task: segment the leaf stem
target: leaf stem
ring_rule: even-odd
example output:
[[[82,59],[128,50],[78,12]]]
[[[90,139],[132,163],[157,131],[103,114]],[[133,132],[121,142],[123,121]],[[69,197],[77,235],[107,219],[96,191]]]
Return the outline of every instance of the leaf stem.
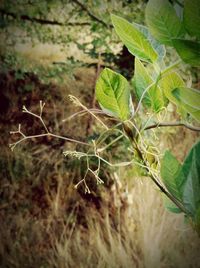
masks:
[[[143,155],[137,144],[137,141],[136,143],[134,139],[133,142],[133,147],[137,152],[140,159],[141,159],[150,178],[156,185],[160,190],[160,191],[168,197],[183,213],[188,214],[188,212],[182,204],[170,193],[163,187],[159,181],[159,178],[152,174],[147,164],[148,164],[143,157]]]
[[[178,126],[182,126],[191,130],[194,131],[200,132],[200,128],[195,126],[193,126],[183,122],[157,122],[157,123],[150,125],[144,128],[144,130],[147,130],[159,127],[167,127],[174,126],[174,127]]]
[[[170,71],[178,66],[182,61],[183,60],[178,59],[180,60],[178,60],[169,66],[161,72],[161,76],[162,75]]]
[[[17,145],[22,142],[28,139],[38,138],[47,136],[56,138],[71,142],[88,146],[92,146],[91,144],[77,140],[63,136],[57,135],[49,132],[41,134],[27,136],[26,137],[23,133],[19,132],[18,133],[22,134],[23,138],[22,138],[16,142],[12,144],[10,144],[11,149],[13,150],[16,146]],[[13,134],[14,134],[14,132],[10,133]]]

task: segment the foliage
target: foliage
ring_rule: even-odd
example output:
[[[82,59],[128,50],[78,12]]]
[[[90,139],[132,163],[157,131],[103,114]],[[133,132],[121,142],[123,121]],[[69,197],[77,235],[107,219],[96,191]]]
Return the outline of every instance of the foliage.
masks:
[[[199,220],[200,194],[199,196],[200,188],[200,163],[199,159],[200,151],[200,142],[199,142],[193,146],[186,158],[182,166],[177,160],[171,153],[167,151],[164,156],[162,161],[161,170],[161,175],[164,182],[169,191],[178,199],[181,201],[185,208],[188,216],[191,216],[199,232],[200,221]],[[178,213],[182,211],[173,205],[168,205],[168,209],[173,212]]]
[[[158,57],[158,55],[152,46],[148,35],[146,36],[142,33],[141,32],[136,25],[130,23],[124,19],[120,17],[113,15],[110,17],[112,18],[112,22],[116,31],[116,32],[124,44],[129,50],[133,55],[135,55],[142,60],[152,63],[156,61]]]
[[[181,212],[191,219],[199,232],[200,191],[199,170],[199,142],[191,149],[182,166],[178,161],[168,150],[165,154],[160,168],[162,181],[159,177],[159,158],[151,144],[145,144],[143,137],[144,131],[163,126],[184,126],[194,131],[200,131],[199,127],[188,123],[200,122],[200,92],[196,89],[189,87],[174,69],[182,62],[181,60],[169,66],[166,65],[167,57],[165,52],[167,46],[173,46],[184,61],[195,66],[200,64],[198,48],[198,32],[189,29],[195,25],[189,24],[187,16],[191,13],[190,8],[195,8],[186,3],[182,11],[185,15],[183,21],[179,18],[174,8],[168,1],[160,0],[150,0],[147,5],[146,16],[147,27],[130,22],[117,15],[111,15],[112,22],[117,34],[123,43],[135,57],[135,64],[136,68],[134,76],[131,82],[133,91],[137,98],[137,106],[134,112],[130,91],[130,85],[126,78],[108,68],[104,69],[99,76],[96,85],[96,97],[103,111],[94,108],[88,109],[75,96],[69,96],[72,102],[81,109],[78,114],[88,113],[99,122],[104,131],[89,143],[53,134],[46,126],[42,118],[42,111],[45,104],[40,103],[40,114],[35,114],[24,107],[23,112],[38,118],[44,127],[45,133],[32,136],[25,135],[21,130],[20,125],[17,131],[13,132],[21,135],[21,139],[10,145],[12,149],[22,141],[35,137],[55,137],[86,146],[87,154],[77,150],[67,150],[63,155],[86,159],[87,166],[85,174],[82,180],[76,184],[76,188],[83,184],[87,193],[91,193],[86,181],[89,174],[93,176],[98,184],[103,182],[100,178],[100,172],[101,162],[111,167],[127,166],[133,164],[139,166],[150,179],[156,184],[167,199],[167,207],[173,212]],[[118,163],[112,163],[101,153],[123,138],[129,141],[129,149],[128,160]],[[154,118],[162,118],[164,112],[169,112],[168,105],[174,104],[183,121],[177,122],[156,122]],[[121,135],[106,145],[106,138],[115,131]],[[105,123],[97,114],[103,115],[111,121],[117,122],[117,124]],[[140,118],[140,112],[143,108],[147,117]],[[96,161],[97,167],[91,168],[92,159]],[[186,53],[186,46],[192,42],[192,45]]]
[[[170,101],[175,104],[183,118],[188,114],[199,122],[200,120],[200,94],[199,90],[187,87],[179,74],[164,65],[159,59],[163,59],[164,55],[163,50],[155,49],[155,43],[154,36],[159,43],[156,47],[161,47],[161,44],[172,46],[176,49],[180,56],[184,61],[193,65],[200,65],[199,54],[198,31],[189,30],[197,26],[188,21],[188,17],[194,8],[195,1],[191,5],[186,2],[184,9],[184,20],[182,21],[178,17],[173,7],[168,1],[160,0],[150,0],[147,5],[146,12],[146,19],[148,28],[131,23],[120,17],[112,15],[112,22],[119,37],[124,44],[135,57],[135,73],[132,82],[137,99],[146,107],[157,113],[167,106]],[[167,150],[161,164],[161,177],[168,191],[167,194],[157,182],[154,176],[150,176],[153,180],[172,202],[172,205],[167,204],[168,209],[173,212],[184,212],[187,216],[192,218],[196,226],[200,226],[199,218],[200,194],[200,163],[199,159],[200,151],[200,141],[191,149],[182,166],[178,161],[171,153]],[[106,83],[109,83],[110,87],[115,88],[116,92],[121,90],[120,84],[113,80],[108,79],[105,81],[104,71],[100,74],[100,79],[104,79],[104,88],[101,90],[106,90]],[[136,145],[137,139],[133,137],[126,131],[127,136],[134,142],[133,147],[138,152],[143,164],[147,165],[143,156],[144,152]],[[147,62],[153,66],[155,70],[152,76],[149,73],[147,67],[144,66],[141,60]],[[182,39],[186,33],[185,28],[187,31],[187,37],[190,33],[197,38],[195,41]],[[98,84],[97,82],[96,91],[97,98],[101,106],[104,97],[98,94]],[[122,99],[121,107],[127,107],[127,101]],[[108,102],[111,107],[107,106],[108,112],[112,111],[111,105],[115,102],[110,99],[113,103]],[[130,118],[126,117],[120,119],[124,121]],[[186,54],[185,44],[189,48]],[[195,12],[194,21],[198,20]],[[151,32],[152,36],[148,33],[148,29]],[[195,7],[199,10],[199,5]],[[147,168],[148,172],[151,173],[149,169]],[[137,126],[133,126],[137,129]]]
[[[1,54],[7,56],[7,54],[12,53],[16,56],[17,47],[23,45],[34,46],[41,44],[53,45],[66,55],[66,59],[54,63],[50,62],[51,66],[45,69],[44,66],[38,67],[33,64],[33,60],[26,62],[28,70],[37,72],[38,68],[42,69],[42,75],[47,81],[49,73],[51,77],[56,78],[70,71],[70,66],[76,65],[78,67],[92,61],[94,64],[100,54],[104,64],[112,64],[117,57],[116,53],[121,49],[117,43],[116,36],[112,30],[112,26],[110,23],[110,12],[115,12],[120,15],[123,14],[128,18],[134,17],[139,24],[144,19],[144,13],[142,11],[145,5],[145,1],[139,0],[133,2],[124,0],[117,1],[113,0],[93,1],[88,0],[86,1],[68,1],[59,0],[53,1],[38,1],[18,0],[13,2],[12,0],[3,0],[0,4],[0,21],[1,39],[0,43],[1,49]],[[24,62],[27,61],[26,57],[18,57],[20,66],[23,70]],[[80,52],[87,60],[83,59],[81,63],[77,62],[77,58],[76,54]],[[69,56],[69,51],[73,48],[79,52]],[[43,61],[40,65],[44,65]]]
[[[146,19],[147,25],[150,31],[153,35],[160,43],[165,44],[171,46],[175,48],[179,55],[185,62],[190,64],[194,66],[200,66],[200,42],[199,44],[200,36],[198,26],[200,22],[200,17],[199,15],[200,11],[199,0],[189,1],[184,1],[183,19],[179,18],[175,10],[169,2],[164,0],[152,0],[148,2],[146,10]]]
[[[130,90],[129,87],[128,82],[125,77],[112,71],[112,70],[106,68],[101,74],[96,84],[96,97],[104,111],[122,120],[126,120],[130,118],[132,111],[130,110],[131,102]]]
[[[37,76],[40,81],[46,84],[48,84],[52,82],[62,84],[64,85],[66,76],[68,76],[74,78],[74,69],[76,68],[85,66],[85,65],[82,61],[76,60],[72,57],[68,58],[67,59],[66,63],[62,64],[43,65],[38,63],[34,63],[27,60],[24,57],[18,53],[14,52],[7,52],[5,55],[0,58],[1,66],[1,72],[5,74],[11,70],[15,72],[15,78],[16,80],[23,79],[25,78],[27,73],[31,73]]]

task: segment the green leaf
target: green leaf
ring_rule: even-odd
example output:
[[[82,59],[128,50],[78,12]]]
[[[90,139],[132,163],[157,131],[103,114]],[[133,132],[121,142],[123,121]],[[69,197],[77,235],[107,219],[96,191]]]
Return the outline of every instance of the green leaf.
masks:
[[[200,205],[200,141],[193,146],[193,147],[190,151],[185,160],[182,168],[184,175],[186,178],[186,182],[184,186],[183,199],[184,204],[187,210],[194,216],[195,216]]]
[[[172,39],[182,37],[184,33],[184,31],[181,22],[176,14],[175,10],[174,9],[170,3],[166,0],[149,0],[147,5],[146,8],[146,13],[145,11],[147,26],[148,26],[150,31],[155,38],[160,42],[167,45],[173,46]]]
[[[132,111],[133,113],[133,108],[132,104],[128,81],[127,82],[126,78],[119,74],[111,70],[112,69],[105,68],[101,73],[97,81],[96,86],[96,97],[99,103],[103,110],[112,115],[122,120],[126,120],[130,118]]]
[[[178,213],[177,214],[182,212],[169,198],[165,195],[163,195],[163,199],[165,208],[167,208],[170,212],[174,213]]]
[[[166,73],[161,79],[159,82],[159,84],[163,91],[166,97],[171,101],[176,104],[177,104],[177,99],[172,95],[172,91],[177,88],[180,87],[184,86],[185,84],[181,77],[175,72],[169,72],[171,73]]]
[[[135,27],[138,28],[139,31],[144,34],[144,35],[150,42],[152,46],[157,53],[158,54],[158,58],[157,61],[162,61],[162,60],[165,56],[166,53],[165,46],[160,44],[152,35],[149,31],[148,28],[142,25],[141,25],[134,23]]]
[[[199,0],[184,0],[184,16],[183,14],[184,21],[184,25],[186,29],[190,35],[195,36],[200,39],[200,4]]]
[[[159,86],[158,85],[157,81],[153,81],[153,80],[148,73],[146,69],[142,63],[138,58],[135,58],[135,73],[133,78],[132,83],[134,87],[136,96],[138,100],[140,100],[145,90],[146,91],[147,90],[143,97],[143,101],[142,102],[144,106],[151,108],[156,112],[159,112],[160,110],[164,105],[163,95],[161,90]]]
[[[132,80],[132,84],[133,84],[135,90],[135,94],[138,101],[141,99],[143,93],[149,85],[150,86],[153,82],[153,80],[148,73],[146,69],[142,63],[138,58],[135,58],[135,67],[134,76]],[[143,101],[142,100],[143,105],[147,107],[151,107],[151,102],[148,91],[144,94]]]
[[[130,23],[126,20],[120,17],[115,15],[111,15],[111,20],[116,32],[122,41],[125,46],[127,47],[131,54],[135,55],[136,56],[140,59],[147,62],[151,63],[155,62],[158,58],[158,55],[152,46],[150,41],[148,39],[135,25]]]
[[[168,73],[163,77],[159,83],[159,84],[163,91],[166,97],[178,107],[179,111],[182,115],[189,113],[192,117],[198,121],[200,121],[200,92],[197,90],[185,87],[184,81],[181,78],[177,73],[173,72],[172,73]]]
[[[179,39],[174,39],[173,41],[173,45],[179,55],[182,59],[184,61],[189,64],[193,66],[200,66],[200,43],[191,40]]]
[[[190,114],[195,119],[200,122],[200,91],[192,88],[182,87],[178,87],[172,91],[172,94],[176,99],[184,110]]]
[[[152,111],[158,112],[165,106],[165,102],[164,98],[163,93],[158,83],[159,83],[159,81],[160,77],[158,75],[156,82],[155,80],[155,84],[151,87],[150,87],[149,91],[149,95],[151,100],[151,108],[154,110]]]
[[[171,93],[177,88],[185,86],[185,84],[181,77],[175,72],[170,72],[172,73],[166,73],[164,77],[159,81],[159,85],[164,93],[167,99],[176,105],[178,109],[178,112],[184,117],[186,116],[186,112],[183,108],[180,101]]]
[[[183,171],[182,172],[182,167],[181,165],[176,158],[172,155],[170,151],[166,151],[161,163],[161,176],[164,183],[169,192],[173,195],[178,199],[180,200],[182,199],[183,187],[185,181],[185,177]]]

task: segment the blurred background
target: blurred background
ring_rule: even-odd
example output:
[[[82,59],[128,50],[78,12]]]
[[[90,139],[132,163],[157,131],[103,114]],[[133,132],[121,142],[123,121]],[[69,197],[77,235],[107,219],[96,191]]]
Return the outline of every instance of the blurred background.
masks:
[[[63,150],[86,150],[83,146],[48,137],[43,137],[26,141],[17,146],[12,153],[8,145],[16,140],[16,136],[10,135],[10,131],[17,130],[20,123],[22,131],[28,135],[40,134],[42,127],[40,121],[22,112],[22,106],[26,105],[27,109],[38,114],[40,99],[46,103],[43,116],[46,125],[53,133],[88,142],[97,137],[102,130],[96,122],[88,114],[64,120],[80,110],[69,99],[68,94],[76,96],[88,109],[97,107],[94,94],[96,80],[102,68],[108,67],[123,74],[130,81],[134,73],[134,58],[122,44],[116,35],[111,24],[110,13],[114,13],[134,22],[145,24],[144,13],[146,1],[138,0],[94,0],[76,0],[72,1],[62,0],[35,1],[29,0],[0,0],[0,128],[1,132],[0,147],[0,185],[0,267],[40,268],[57,267],[61,268],[76,267],[148,267],[200,267],[200,258],[199,253],[200,239],[181,214],[173,214],[165,210],[161,194],[148,178],[136,167],[112,167],[102,164],[100,176],[105,184],[97,185],[92,175],[87,178],[91,193],[85,193],[83,185],[75,189],[75,185],[83,178],[86,167],[86,161],[63,156]],[[162,152],[167,148],[171,149],[178,159],[182,161],[192,145],[198,138],[197,134],[182,128],[166,128],[151,132],[145,139]],[[121,140],[105,152],[105,157],[112,162],[130,160],[127,151],[128,145],[126,140]],[[184,65],[179,68],[185,81],[199,88],[198,70]],[[169,63],[178,56],[168,48],[167,52]],[[113,134],[104,142],[108,143],[118,136]],[[177,116],[171,107],[173,119]],[[95,159],[91,166],[97,167]],[[171,1],[178,8],[177,1]]]

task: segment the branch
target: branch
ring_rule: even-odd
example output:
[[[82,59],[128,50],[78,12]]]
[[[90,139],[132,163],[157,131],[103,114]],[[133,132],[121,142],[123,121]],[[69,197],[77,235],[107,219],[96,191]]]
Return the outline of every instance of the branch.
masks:
[[[69,95],[70,100],[74,103],[75,106],[79,106],[79,107],[83,108],[83,110],[87,111],[90,115],[94,117],[107,131],[108,129],[108,128],[100,118],[95,115],[91,110],[92,109],[89,109],[80,102],[75,96],[71,95]]]
[[[58,21],[52,20],[41,19],[28,16],[29,15],[17,15],[16,13],[4,10],[5,9],[0,9],[0,14],[7,16],[9,16],[16,20],[19,19],[26,21],[28,21],[36,23],[43,25],[61,26],[88,26],[91,24],[87,22],[80,22],[72,23],[68,22],[64,23]]]
[[[178,0],[174,0],[175,3],[179,5],[179,6],[183,8],[185,6]]]
[[[134,145],[133,143],[133,147],[137,152],[140,159],[141,159],[150,178],[156,185],[160,190],[160,191],[168,197],[183,213],[188,214],[188,212],[180,201],[173,195],[169,192],[162,186],[158,177],[153,174],[152,173],[148,165],[148,162],[146,162],[141,151],[138,146],[136,141],[134,140],[133,139]]]
[[[35,135],[31,135],[27,136],[21,131],[21,126],[19,123],[18,130],[16,131],[11,131],[10,134],[19,134],[23,137],[14,143],[10,144],[9,145],[12,151],[15,147],[20,143],[28,139],[38,138],[47,136],[56,138],[61,139],[66,141],[84,145],[88,146],[92,146],[91,144],[81,141],[71,138],[54,134],[49,131],[43,119],[42,118],[43,109],[45,105],[46,104],[41,101],[40,102],[40,114],[38,115],[34,113],[29,111],[24,105],[23,108],[23,112],[28,114],[39,119],[41,122],[44,128],[46,133],[39,134]]]
[[[81,7],[82,10],[86,11],[87,14],[94,20],[95,20],[103,25],[103,26],[107,27],[110,26],[108,27],[112,26],[107,24],[107,23],[102,20],[92,13],[90,11],[85,5],[77,0],[72,1],[77,4],[77,5]]]
[[[87,153],[80,152],[76,151],[65,151],[63,154],[66,156],[73,156],[79,159],[82,157],[86,157],[87,166],[87,170],[86,171],[83,179],[78,182],[75,186],[76,190],[80,184],[84,184],[85,188],[85,193],[89,193],[90,194],[91,192],[88,186],[86,181],[88,172],[92,173],[92,174],[96,180],[97,185],[100,184],[104,183],[104,182],[99,176],[100,169],[101,165],[101,160],[100,162],[99,154],[97,151],[96,145],[94,141],[93,140],[94,150],[94,154],[90,155]],[[90,156],[93,157],[97,157],[98,161],[98,165],[96,169],[94,170],[93,171],[90,167],[90,162],[89,158]]]
[[[10,134],[21,134],[22,136],[22,138],[16,142],[11,144],[9,144],[10,149],[11,147],[12,152],[16,146],[17,145],[22,142],[28,139],[38,138],[42,137],[46,137],[47,136],[56,138],[64,140],[70,142],[72,142],[83,145],[91,146],[92,145],[78,140],[73,139],[63,136],[58,135],[51,133],[50,132],[41,134],[33,135],[26,136],[22,131],[21,133],[20,126],[19,124],[19,130],[17,131],[11,131]]]
[[[182,126],[187,128],[193,131],[195,131],[200,132],[200,128],[195,126],[190,125],[182,122],[165,122],[159,123],[160,122],[153,124],[144,128],[144,130],[153,129],[153,128],[162,127],[178,126]]]
[[[135,150],[136,151],[138,156],[142,162],[143,169],[144,168],[147,172],[149,177],[160,190],[160,191],[168,197],[183,213],[188,214],[188,212],[180,201],[164,187],[163,186],[160,181],[161,181],[158,176],[152,173],[148,160],[147,160],[144,158],[142,150],[139,147],[137,142],[135,138],[129,135],[127,135],[131,143],[133,150]]]
[[[98,61],[96,67],[96,71],[94,81],[92,96],[93,96],[92,99],[92,106],[93,110],[95,108],[96,100],[95,88],[98,77],[100,73],[101,67],[101,55],[102,54],[98,53]],[[95,119],[91,116],[88,117],[87,128],[87,133],[88,137],[92,128],[92,125],[94,120]]]

